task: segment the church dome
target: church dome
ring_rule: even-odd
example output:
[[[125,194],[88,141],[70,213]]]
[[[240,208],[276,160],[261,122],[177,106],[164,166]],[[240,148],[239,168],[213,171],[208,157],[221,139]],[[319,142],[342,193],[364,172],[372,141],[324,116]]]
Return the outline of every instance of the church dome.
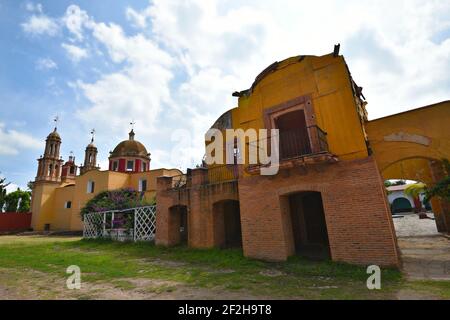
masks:
[[[117,145],[111,153],[110,158],[123,157],[138,157],[149,158],[149,154],[145,146],[141,142],[134,140],[134,131],[132,130],[129,134],[129,139],[121,142]]]
[[[50,133],[47,137],[47,139],[50,139],[61,140],[59,133],[57,132],[57,128],[55,127],[54,131]]]

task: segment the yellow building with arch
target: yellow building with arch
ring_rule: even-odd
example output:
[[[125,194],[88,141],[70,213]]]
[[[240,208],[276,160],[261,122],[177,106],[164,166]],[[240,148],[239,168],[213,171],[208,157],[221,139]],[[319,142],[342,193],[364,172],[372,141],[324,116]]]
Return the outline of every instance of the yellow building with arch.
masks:
[[[59,153],[62,140],[56,128],[48,135],[43,156],[38,159],[38,167],[36,179],[33,184],[31,209],[32,213],[31,227],[37,231],[81,231],[83,227],[80,212],[86,202],[100,192],[124,188],[131,188],[142,193],[144,199],[149,201],[155,198],[156,192],[156,177],[161,176],[181,176],[181,171],[177,169],[150,169],[150,155],[144,145],[134,139],[134,130],[130,132],[129,139],[119,143],[110,156],[110,170],[100,170],[96,163],[97,151],[93,138],[86,148],[84,163],[81,167],[78,175],[78,168],[75,163],[75,158],[71,155],[65,164]]]
[[[372,150],[384,179],[404,179],[421,181],[431,186],[448,174],[443,171],[441,159],[450,159],[450,101],[444,101],[439,103],[367,122],[366,128]],[[438,231],[443,232],[450,232],[450,205],[444,201],[437,199],[432,199],[432,206],[435,214]]]

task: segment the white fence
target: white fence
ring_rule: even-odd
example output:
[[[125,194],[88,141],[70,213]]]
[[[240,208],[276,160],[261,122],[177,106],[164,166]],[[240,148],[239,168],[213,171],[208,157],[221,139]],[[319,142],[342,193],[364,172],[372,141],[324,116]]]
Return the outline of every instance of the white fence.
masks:
[[[83,221],[84,225],[83,232],[83,237],[87,239],[94,239],[103,238],[121,241],[150,241],[154,240],[156,228],[156,205],[121,210],[117,210],[91,213],[85,215]]]

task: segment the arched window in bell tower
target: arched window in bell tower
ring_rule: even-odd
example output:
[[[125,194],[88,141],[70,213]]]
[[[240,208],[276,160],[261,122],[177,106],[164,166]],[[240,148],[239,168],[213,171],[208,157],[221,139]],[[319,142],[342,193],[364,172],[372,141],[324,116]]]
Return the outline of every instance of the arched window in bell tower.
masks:
[[[38,159],[38,163],[39,163],[37,172],[36,181],[47,181],[56,182],[60,181],[60,173],[61,166],[63,162],[59,155],[61,142],[61,138],[55,126],[53,131],[47,136],[46,141],[44,155]]]

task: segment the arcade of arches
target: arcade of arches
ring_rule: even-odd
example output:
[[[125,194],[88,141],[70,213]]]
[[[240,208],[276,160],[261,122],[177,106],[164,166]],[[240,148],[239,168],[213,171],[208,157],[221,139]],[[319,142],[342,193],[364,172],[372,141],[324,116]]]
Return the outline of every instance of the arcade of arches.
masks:
[[[449,174],[445,172],[441,159],[450,159],[450,100],[440,103],[368,122],[366,128],[373,154],[384,179],[400,179],[421,181],[430,186]],[[439,232],[450,232],[450,208],[449,203],[438,199],[433,199],[431,203],[436,219],[436,224]]]

